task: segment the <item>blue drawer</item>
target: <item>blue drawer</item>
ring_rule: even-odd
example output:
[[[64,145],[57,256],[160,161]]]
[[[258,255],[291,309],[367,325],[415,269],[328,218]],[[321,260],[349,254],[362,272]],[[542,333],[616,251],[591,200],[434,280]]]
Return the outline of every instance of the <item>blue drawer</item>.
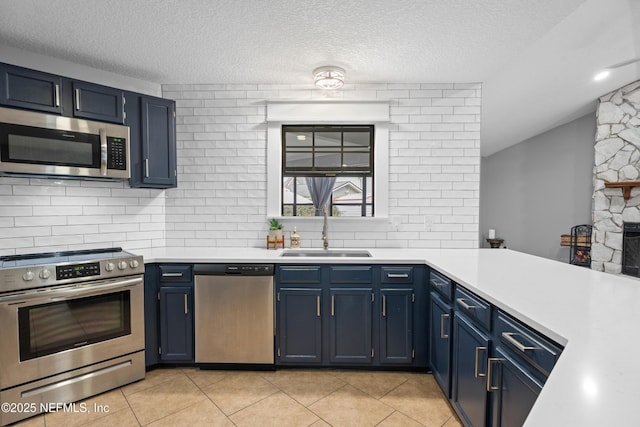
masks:
[[[330,278],[329,279],[331,284],[368,284],[372,283],[373,273],[373,268],[370,266],[332,266],[329,271]]]
[[[279,274],[278,281],[280,283],[295,284],[317,284],[321,282],[321,266],[297,266],[282,266],[277,269]]]
[[[430,273],[430,280],[429,280],[431,287],[441,294],[447,301],[451,301],[453,296],[453,291],[454,287],[452,281],[448,278],[435,270],[431,270]]]
[[[192,265],[159,265],[160,277],[160,282],[192,282]]]
[[[455,291],[455,308],[457,312],[462,313],[468,318],[475,322],[487,330],[491,330],[491,305],[483,299],[459,286],[456,286]]]
[[[522,358],[546,376],[548,376],[561,353],[562,349],[561,347],[532,329],[509,316],[501,311],[497,311],[495,315],[494,328],[494,335],[497,341],[512,354]]]
[[[382,266],[381,269],[381,282],[387,284],[413,284],[413,267],[386,267]]]

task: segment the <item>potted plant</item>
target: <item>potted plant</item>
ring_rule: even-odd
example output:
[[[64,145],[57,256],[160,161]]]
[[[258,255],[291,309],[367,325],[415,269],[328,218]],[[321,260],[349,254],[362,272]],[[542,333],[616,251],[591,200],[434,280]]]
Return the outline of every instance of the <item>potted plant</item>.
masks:
[[[279,241],[282,239],[283,235],[282,228],[282,224],[277,221],[279,220],[275,219],[271,219],[269,225],[270,225],[269,234],[269,240],[272,241]]]

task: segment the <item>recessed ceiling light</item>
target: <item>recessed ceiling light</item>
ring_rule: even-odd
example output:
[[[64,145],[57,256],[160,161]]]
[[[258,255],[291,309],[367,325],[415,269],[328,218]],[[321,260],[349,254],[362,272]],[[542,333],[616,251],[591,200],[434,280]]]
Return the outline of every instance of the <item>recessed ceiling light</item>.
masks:
[[[600,81],[606,79],[610,74],[610,70],[606,69],[604,70],[599,72],[593,77],[594,81]]]

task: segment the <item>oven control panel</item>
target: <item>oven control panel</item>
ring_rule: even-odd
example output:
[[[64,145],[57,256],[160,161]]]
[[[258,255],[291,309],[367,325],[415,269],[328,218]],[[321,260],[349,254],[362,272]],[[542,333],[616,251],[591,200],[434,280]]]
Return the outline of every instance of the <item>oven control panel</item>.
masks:
[[[100,275],[100,265],[99,261],[94,263],[89,263],[69,265],[60,266],[56,266],[56,280],[70,279],[77,278],[81,278]]]

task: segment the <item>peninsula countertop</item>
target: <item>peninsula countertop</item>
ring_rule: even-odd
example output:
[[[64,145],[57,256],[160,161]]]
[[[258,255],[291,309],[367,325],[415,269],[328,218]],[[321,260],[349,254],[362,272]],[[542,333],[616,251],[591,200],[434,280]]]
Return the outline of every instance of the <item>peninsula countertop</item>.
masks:
[[[251,248],[198,248],[169,247],[139,251],[147,263],[156,262],[215,263],[252,262],[286,264],[312,263],[351,264],[425,264],[438,270],[462,285],[565,347],[563,352],[547,381],[526,422],[526,426],[577,426],[638,425],[636,405],[640,400],[640,341],[635,335],[640,322],[640,281],[626,276],[617,276],[505,249],[367,249],[373,256],[364,258],[322,257],[281,257],[282,250]]]

